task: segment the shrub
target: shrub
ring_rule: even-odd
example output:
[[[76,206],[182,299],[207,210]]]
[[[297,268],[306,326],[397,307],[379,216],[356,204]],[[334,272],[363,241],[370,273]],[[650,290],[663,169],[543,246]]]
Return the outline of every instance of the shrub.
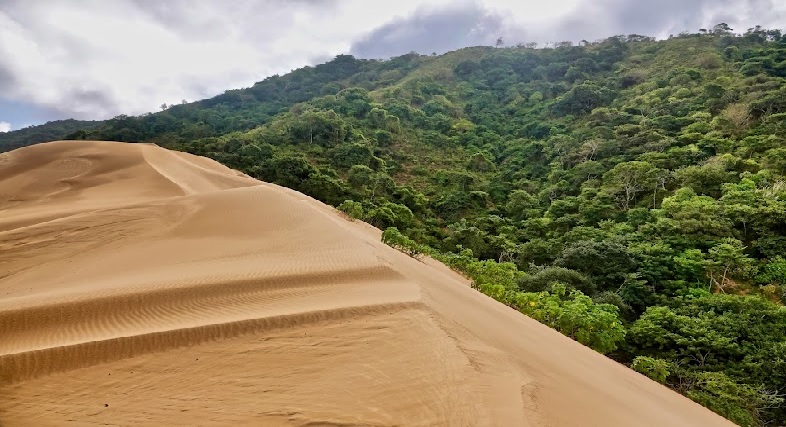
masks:
[[[579,291],[575,290],[568,293],[565,285],[559,284],[554,285],[552,292],[527,293],[508,290],[503,285],[493,284],[482,284],[477,288],[485,294],[501,302],[516,308],[522,313],[603,354],[609,353],[617,348],[617,344],[625,338],[626,331],[619,318],[617,307],[609,304],[597,304],[590,298]]]
[[[667,361],[660,359],[653,358],[645,356],[638,356],[633,361],[631,368],[662,384],[665,383],[666,379],[670,373],[669,371],[671,364]]]
[[[423,253],[421,245],[404,235],[395,227],[388,227],[382,234],[382,242],[404,253],[413,258],[419,259]]]
[[[352,219],[358,220],[364,218],[364,212],[363,207],[361,203],[350,200],[346,200],[338,206],[337,209],[344,213]]]

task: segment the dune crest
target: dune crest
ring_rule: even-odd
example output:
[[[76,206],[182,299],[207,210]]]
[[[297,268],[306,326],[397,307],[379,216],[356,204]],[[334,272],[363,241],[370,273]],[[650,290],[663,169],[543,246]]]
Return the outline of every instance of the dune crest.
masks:
[[[469,288],[465,280],[434,261],[418,262],[380,243],[378,229],[347,220],[331,208],[294,191],[257,181],[208,159],[169,151],[153,145],[63,140],[0,154],[0,425],[108,424],[113,425],[351,425],[626,426],[731,425],[712,412]]]

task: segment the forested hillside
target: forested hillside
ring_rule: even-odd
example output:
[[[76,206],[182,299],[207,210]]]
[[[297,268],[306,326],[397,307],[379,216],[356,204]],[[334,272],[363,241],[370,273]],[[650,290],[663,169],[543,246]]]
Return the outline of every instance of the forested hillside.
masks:
[[[139,117],[117,117],[71,137],[150,142],[211,157],[255,177],[299,190],[384,229],[387,242],[413,253],[426,252],[467,273],[480,290],[684,394],[741,425],[786,424],[786,310],[782,305],[786,288],[786,39],[780,31],[757,28],[736,35],[724,25],[660,41],[633,34],[575,46],[566,42],[543,48],[526,45],[502,48],[472,47],[439,56],[406,55],[382,62],[341,56],[323,65],[308,67],[200,102],[174,106],[162,112]]]
[[[99,121],[82,121],[70,119],[47,122],[45,125],[27,127],[16,131],[4,133],[0,133],[0,152],[8,151],[38,143],[61,139],[76,139],[87,131],[104,123]]]

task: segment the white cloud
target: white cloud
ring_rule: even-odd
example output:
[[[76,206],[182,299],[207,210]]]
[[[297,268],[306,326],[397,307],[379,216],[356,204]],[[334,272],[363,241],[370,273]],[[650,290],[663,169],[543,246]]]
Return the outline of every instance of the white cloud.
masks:
[[[11,130],[11,124],[9,123],[0,121],[0,133],[10,132],[9,131]]]
[[[77,2],[55,2],[44,0],[0,0],[0,94],[5,98],[61,111],[64,116],[98,119],[120,114],[137,114],[156,110],[160,104],[205,98],[232,88],[246,87],[270,75],[279,74],[350,51],[359,42],[374,44],[380,28],[406,28],[406,23],[425,15],[433,16],[448,9],[481,10],[480,16],[499,17],[488,37],[504,36],[506,43],[593,39],[624,32],[659,35],[686,30],[694,31],[708,20],[726,18],[731,25],[777,25],[786,20],[786,6],[778,0],[668,0],[646,3],[635,0],[560,0],[538,1],[498,0],[400,0],[389,2],[358,0],[235,0],[230,5],[221,0],[171,0],[164,2],[141,0],[81,0]],[[417,49],[430,54],[428,37],[422,37],[417,43],[405,37],[385,51],[404,53]],[[445,42],[451,34],[434,35],[433,39]]]
[[[127,0],[86,0],[76,3],[26,0],[0,4],[0,56],[5,60],[0,66],[0,80],[6,73],[14,78],[13,84],[0,84],[1,93],[7,98],[56,108],[83,118],[102,118],[121,113],[139,113],[154,110],[163,102],[170,103],[207,97],[227,89],[248,86],[267,76],[288,71],[348,51],[354,36],[372,29],[397,13],[408,13],[420,2],[400,1],[395,7],[356,0],[343,2],[321,1],[312,2],[236,1],[229,7],[221,0],[172,1],[163,3]]]

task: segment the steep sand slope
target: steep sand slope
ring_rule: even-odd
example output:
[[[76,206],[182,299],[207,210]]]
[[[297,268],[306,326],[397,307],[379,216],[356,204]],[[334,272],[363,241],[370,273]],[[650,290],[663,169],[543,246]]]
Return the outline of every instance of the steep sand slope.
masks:
[[[462,278],[434,261],[418,262],[379,243],[379,230],[346,220],[329,207],[293,191],[256,181],[207,159],[168,151],[154,145],[99,142],[52,142],[0,155],[0,425],[293,425],[686,426],[729,425],[727,421],[671,391],[472,290]]]

